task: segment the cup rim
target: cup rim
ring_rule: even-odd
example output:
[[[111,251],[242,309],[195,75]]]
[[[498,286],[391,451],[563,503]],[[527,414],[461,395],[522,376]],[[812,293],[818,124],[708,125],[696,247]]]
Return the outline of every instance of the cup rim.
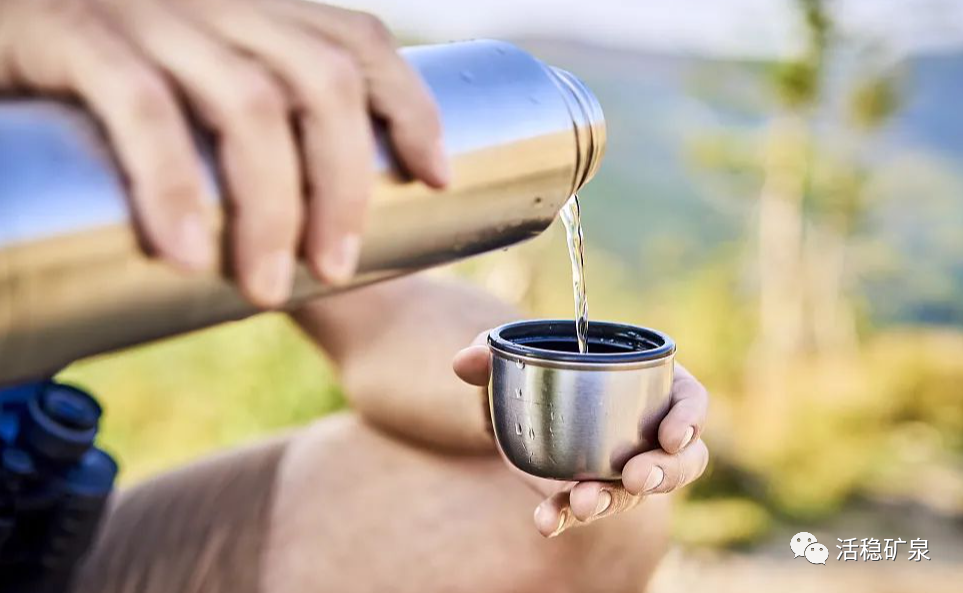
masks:
[[[622,323],[592,320],[589,324],[589,353],[583,353],[544,349],[526,345],[526,341],[539,341],[555,338],[574,339],[574,320],[543,319],[511,322],[495,328],[489,333],[488,342],[491,348],[512,355],[546,361],[595,364],[636,363],[661,359],[673,354],[676,349],[675,343],[668,335],[653,329]],[[591,352],[591,343],[605,340],[618,340],[649,345],[649,348],[615,353]]]

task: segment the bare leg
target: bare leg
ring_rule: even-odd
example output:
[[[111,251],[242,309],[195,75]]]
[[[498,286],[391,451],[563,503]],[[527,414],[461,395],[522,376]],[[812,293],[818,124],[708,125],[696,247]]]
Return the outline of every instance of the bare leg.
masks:
[[[156,478],[119,496],[99,541],[78,577],[74,593],[351,593],[568,592],[634,592],[642,590],[664,550],[668,504],[666,497],[650,497],[644,504],[615,521],[604,521],[546,540],[535,531],[530,513],[541,497],[530,490],[494,455],[445,455],[393,438],[367,425],[354,414],[346,413],[325,418],[287,438],[214,457]]]
[[[319,421],[291,444],[281,465],[262,572],[263,590],[294,593],[322,591],[357,592],[472,592],[641,591],[665,549],[668,508],[667,498],[655,496],[620,520],[595,524],[547,541],[532,526],[531,512],[541,498],[521,484],[496,456],[455,456],[438,454],[388,437],[348,413]]]

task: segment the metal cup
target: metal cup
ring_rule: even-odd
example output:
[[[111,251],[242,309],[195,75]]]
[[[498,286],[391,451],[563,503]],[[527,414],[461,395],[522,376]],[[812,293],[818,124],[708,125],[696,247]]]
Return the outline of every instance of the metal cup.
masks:
[[[675,344],[671,338],[655,330],[624,324],[594,321],[589,324],[587,353],[579,353],[573,320],[534,320],[510,323],[492,330],[489,336],[493,365],[489,394],[491,417],[498,446],[513,465],[528,474],[559,480],[619,480],[624,465],[634,455],[658,447],[658,427],[669,409],[673,379]]]

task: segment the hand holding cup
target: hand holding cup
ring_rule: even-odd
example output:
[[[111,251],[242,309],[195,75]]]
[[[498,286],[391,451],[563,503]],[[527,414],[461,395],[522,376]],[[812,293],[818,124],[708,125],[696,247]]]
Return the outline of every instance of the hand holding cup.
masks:
[[[708,405],[708,392],[680,365],[673,363],[674,344],[660,332],[616,324],[590,324],[589,355],[581,354],[567,342],[575,340],[572,322],[524,322],[507,326],[479,335],[471,346],[457,353],[452,367],[466,383],[492,389],[490,402],[486,392],[486,406],[502,429],[499,438],[500,452],[519,475],[546,499],[535,510],[535,526],[545,537],[554,537],[573,526],[585,524],[629,510],[649,495],[673,492],[701,476],[708,462],[708,451],[701,438]],[[516,447],[505,447],[503,441],[514,439],[530,439],[531,465]],[[536,337],[517,326],[541,324]],[[504,342],[521,343],[522,348],[505,352]],[[578,452],[570,448],[584,438],[581,462]],[[512,363],[493,375],[493,357],[496,365]],[[527,374],[516,364],[535,365]],[[519,386],[523,392],[519,402],[512,401]],[[522,412],[518,420],[506,421],[513,412]],[[626,438],[626,425],[634,431]]]

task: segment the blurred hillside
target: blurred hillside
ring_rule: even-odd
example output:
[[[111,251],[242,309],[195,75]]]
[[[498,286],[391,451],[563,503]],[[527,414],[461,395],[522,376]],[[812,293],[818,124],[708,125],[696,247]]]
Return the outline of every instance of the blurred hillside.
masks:
[[[755,205],[750,198],[758,180],[750,178],[734,185],[718,184],[692,163],[688,153],[695,138],[720,131],[758,133],[777,106],[767,85],[766,63],[711,60],[703,58],[642,54],[540,40],[520,41],[520,45],[552,64],[576,72],[597,95],[607,116],[609,143],[601,175],[583,191],[583,217],[594,247],[607,249],[629,264],[639,264],[639,280],[646,283],[675,275],[678,269],[705,262],[725,244],[741,237]],[[865,268],[860,288],[873,320],[879,323],[914,322],[963,324],[963,233],[963,123],[953,98],[963,93],[963,54],[916,55],[899,64],[902,102],[889,121],[869,138],[873,172],[868,181],[871,207],[860,235],[858,267]],[[818,134],[832,143],[839,128],[831,115],[817,112],[813,122]],[[851,57],[832,71],[833,79],[846,80],[861,65]],[[824,100],[830,105],[839,98],[830,96]]]

